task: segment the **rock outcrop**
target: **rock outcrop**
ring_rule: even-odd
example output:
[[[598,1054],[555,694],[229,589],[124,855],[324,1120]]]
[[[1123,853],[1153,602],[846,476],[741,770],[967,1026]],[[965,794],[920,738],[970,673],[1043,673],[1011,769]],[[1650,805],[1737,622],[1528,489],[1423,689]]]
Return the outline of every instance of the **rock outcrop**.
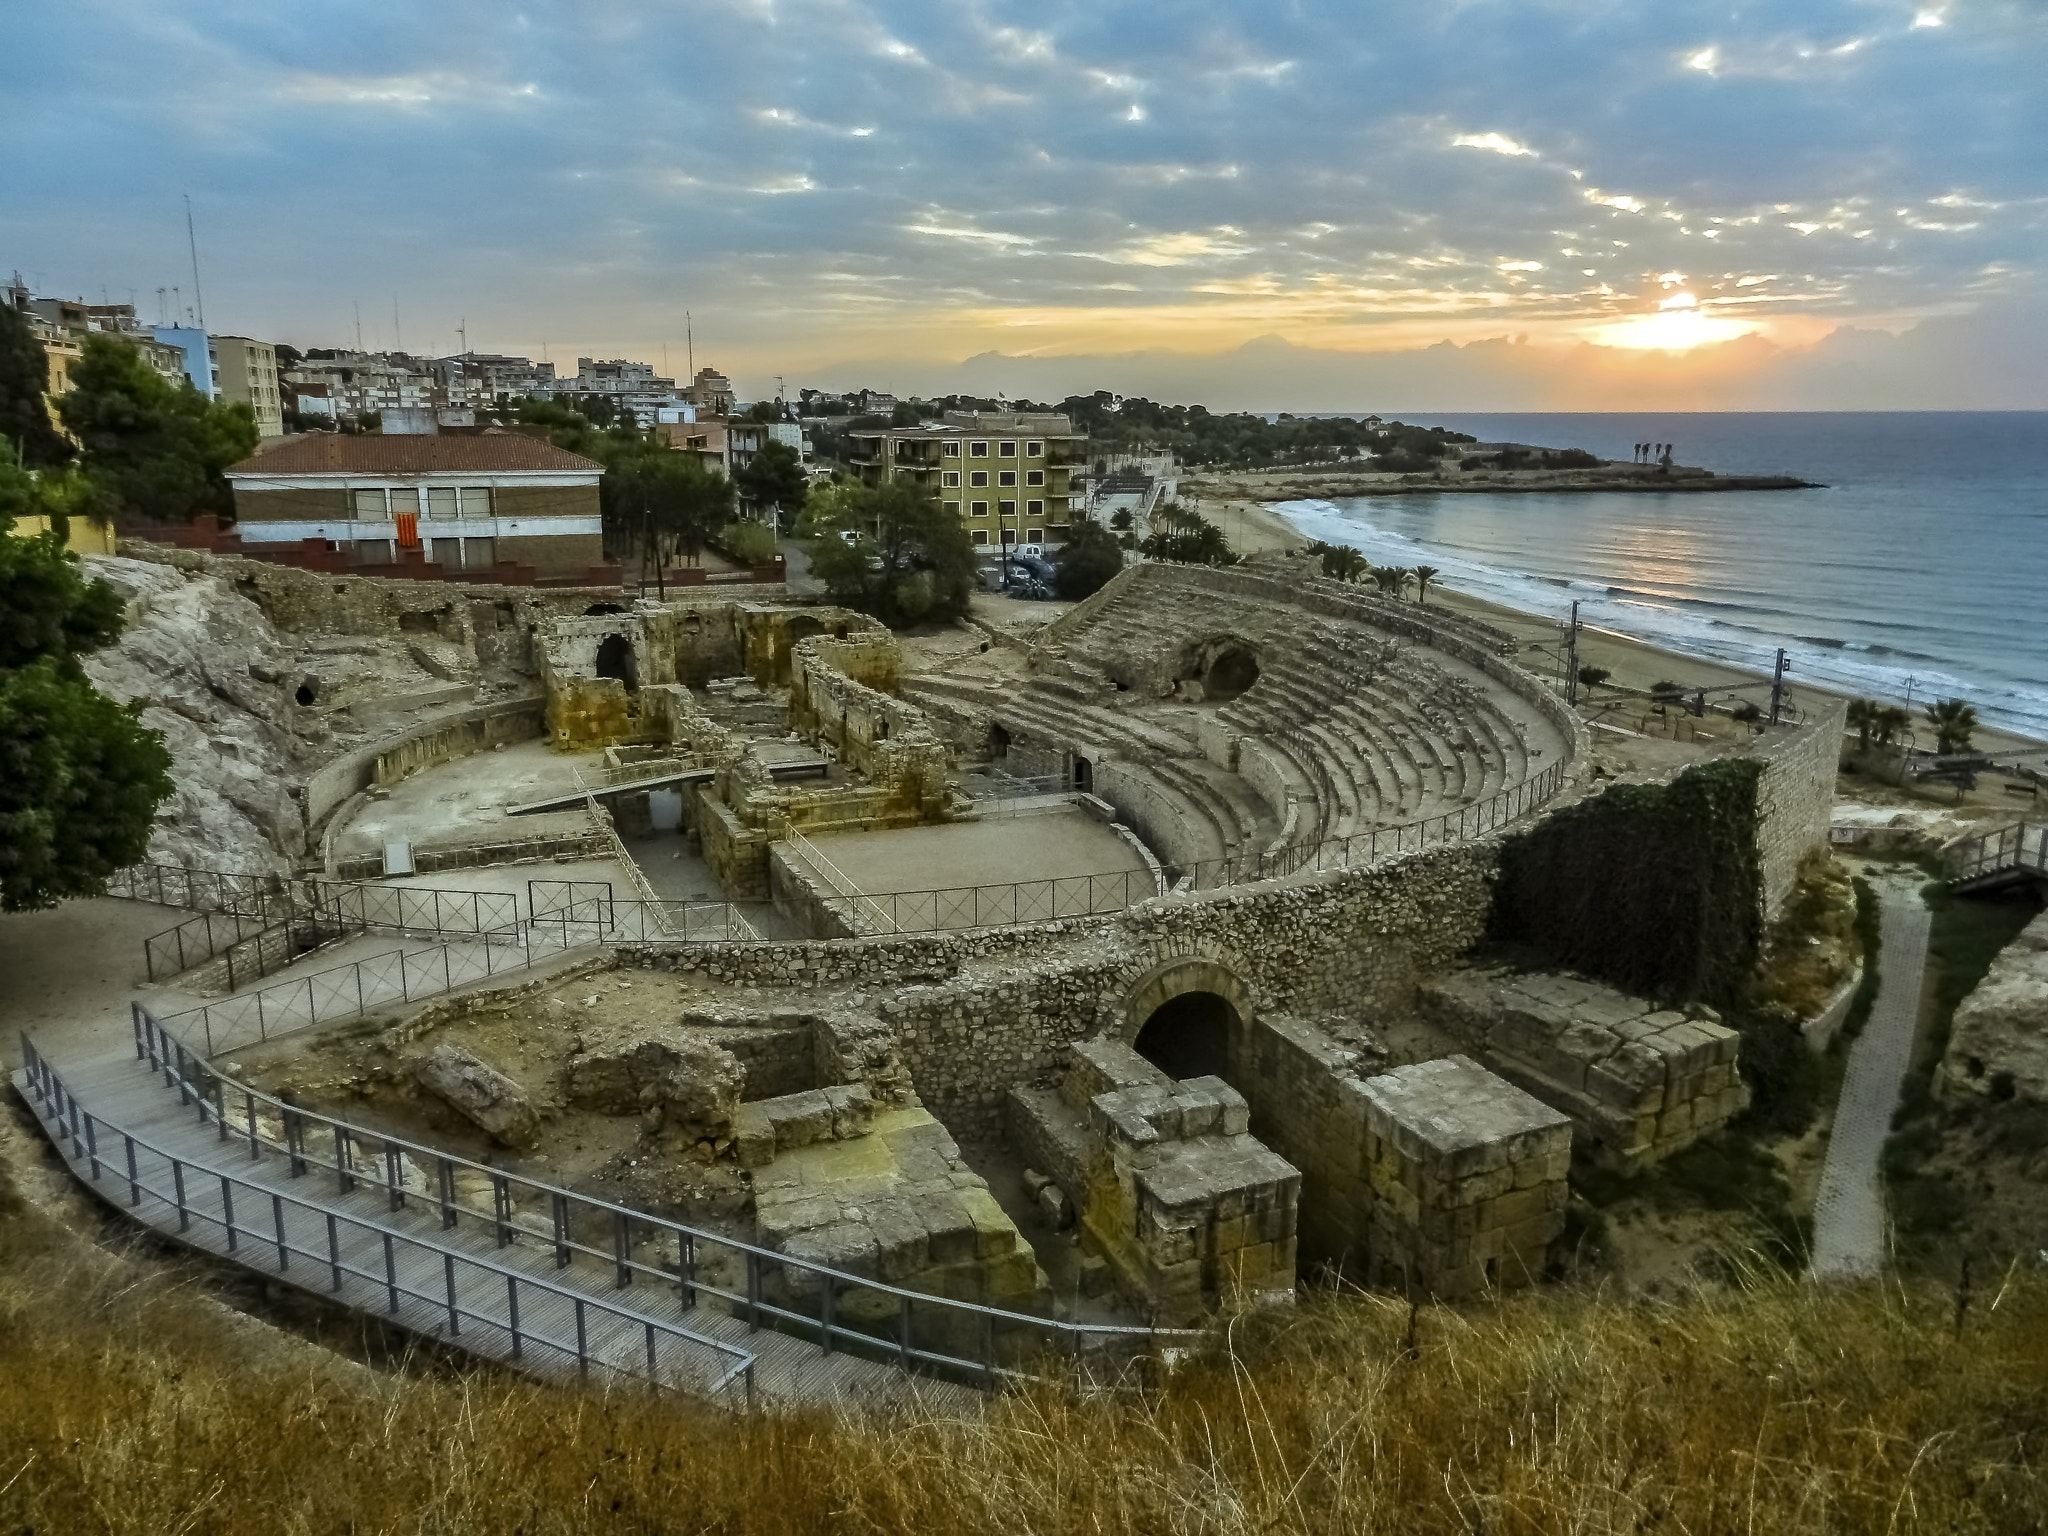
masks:
[[[1996,958],[1982,981],[1957,1007],[1939,1078],[1943,1096],[1954,1102],[1967,1102],[1974,1094],[1997,1099],[2020,1097],[2048,1104],[2048,912],[2034,919]]]
[[[573,1107],[605,1115],[642,1114],[649,1130],[661,1130],[689,1140],[717,1141],[731,1137],[746,1073],[732,1053],[721,1046],[683,1032],[659,1036],[647,1035],[594,1045],[565,1069],[564,1096]]]
[[[163,733],[173,761],[174,792],[160,807],[147,854],[150,861],[256,873],[280,871],[305,848],[305,822],[289,788],[300,779],[294,657],[256,606],[215,576],[189,576],[163,565],[110,557],[86,557],[88,573],[113,585],[127,601],[127,627],[116,644],[85,660],[85,669],[98,689],[119,701],[142,700],[142,723]]]

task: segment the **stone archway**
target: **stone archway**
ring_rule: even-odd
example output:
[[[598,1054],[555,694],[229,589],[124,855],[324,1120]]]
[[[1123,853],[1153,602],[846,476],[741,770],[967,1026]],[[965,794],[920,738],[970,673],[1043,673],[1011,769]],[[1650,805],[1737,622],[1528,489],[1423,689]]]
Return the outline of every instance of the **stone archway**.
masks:
[[[631,641],[625,635],[613,634],[604,637],[597,649],[593,670],[596,676],[613,678],[622,682],[629,693],[638,689],[637,661]]]
[[[1217,960],[1187,956],[1164,963],[1140,978],[1128,991],[1121,1006],[1118,1024],[1120,1035],[1159,1069],[1177,1078],[1214,1075],[1232,1081],[1240,1076],[1247,1028],[1257,1009],[1249,987],[1238,975]]]

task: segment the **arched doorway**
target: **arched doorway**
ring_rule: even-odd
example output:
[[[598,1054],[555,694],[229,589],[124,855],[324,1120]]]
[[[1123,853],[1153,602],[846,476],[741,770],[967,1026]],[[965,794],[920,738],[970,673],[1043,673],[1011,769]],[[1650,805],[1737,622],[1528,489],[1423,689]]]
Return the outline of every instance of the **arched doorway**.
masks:
[[[1088,758],[1076,755],[1073,760],[1073,787],[1078,793],[1088,794],[1093,792],[1092,764]]]
[[[1256,658],[1248,649],[1233,646],[1220,651],[1210,663],[1203,682],[1204,696],[1210,700],[1228,700],[1241,695],[1257,681],[1260,673]]]
[[[1177,1081],[1207,1076],[1229,1076],[1232,1040],[1242,1021],[1231,1001],[1216,992],[1197,990],[1179,993],[1154,1009],[1139,1030],[1133,1045],[1138,1053]]]
[[[631,642],[625,636],[614,634],[605,637],[599,645],[594,665],[595,676],[619,679],[629,692],[637,690],[637,666]]]

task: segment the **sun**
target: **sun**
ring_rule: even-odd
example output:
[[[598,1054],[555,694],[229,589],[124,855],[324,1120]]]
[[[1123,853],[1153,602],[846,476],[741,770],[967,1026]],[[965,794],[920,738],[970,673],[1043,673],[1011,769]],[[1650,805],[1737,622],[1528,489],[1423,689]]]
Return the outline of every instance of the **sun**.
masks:
[[[1692,295],[1681,291],[1663,300],[1657,313],[1636,315],[1593,328],[1592,337],[1602,345],[1640,350],[1684,351],[1706,344],[1729,341],[1754,331],[1754,324],[1719,318],[1703,313]]]

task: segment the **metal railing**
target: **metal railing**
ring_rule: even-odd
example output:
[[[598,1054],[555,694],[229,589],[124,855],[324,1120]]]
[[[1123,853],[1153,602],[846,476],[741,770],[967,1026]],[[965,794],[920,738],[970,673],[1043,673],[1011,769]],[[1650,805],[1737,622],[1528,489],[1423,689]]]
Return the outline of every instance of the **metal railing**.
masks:
[[[1032,1376],[1040,1358],[1188,1344],[1197,1332],[1137,1325],[1076,1323],[912,1290],[581,1194],[295,1106],[227,1077],[193,1052],[140,1003],[131,1005],[136,1056],[216,1126],[221,1139],[245,1141],[255,1158],[267,1151],[293,1158],[293,1174],[316,1168],[334,1177],[343,1193],[360,1185],[382,1194],[394,1212],[416,1202],[437,1213],[446,1228],[468,1220],[492,1232],[499,1248],[525,1242],[551,1253],[557,1269],[594,1262],[620,1290],[636,1284],[673,1289],[683,1307],[716,1306],[754,1330],[771,1329],[815,1342],[824,1354],[839,1353],[983,1387]]]
[[[203,1034],[208,1055],[260,1042],[313,1025],[355,1017],[374,1007],[420,1000],[498,975],[531,968],[537,949],[544,959],[566,946],[548,942],[548,931],[541,928],[542,944],[533,943],[533,929],[521,929],[516,936],[482,934],[474,944],[444,944],[417,951],[396,950],[205,1004],[168,1016],[185,1028]]]
[[[265,911],[267,902],[282,892],[286,881],[283,875],[255,875],[146,862],[116,870],[107,877],[106,895],[202,911],[217,911],[259,915]]]
[[[1944,875],[1950,883],[1964,883],[2001,874],[2048,876],[2048,825],[2020,822],[1973,838],[1948,848],[1944,855]]]
[[[890,933],[902,933],[901,925],[872,898],[867,896],[801,832],[791,826],[785,834],[788,845],[831,890],[836,900],[828,900],[828,904],[843,909],[846,925],[852,932],[861,933],[873,928]]]
[[[549,944],[560,949],[590,943],[662,940],[689,943],[734,942],[767,942],[736,904],[711,901],[671,900],[652,901],[599,896],[574,899],[538,913],[530,923],[536,935],[547,934]]]
[[[68,1140],[93,1181],[139,1216],[150,1206],[189,1238],[216,1234],[230,1258],[308,1291],[340,1293],[351,1280],[382,1300],[386,1314],[416,1332],[440,1336],[461,1347],[530,1368],[550,1359],[571,1360],[586,1381],[594,1367],[622,1379],[715,1396],[738,1380],[753,1404],[755,1353],[641,1308],[611,1303],[397,1224],[369,1219],[331,1201],[304,1197],[185,1158],[91,1113],[24,1034],[25,1075],[31,1103],[54,1141]],[[309,1116],[243,1089],[238,1100],[245,1124],[228,1124],[229,1087],[138,1010],[137,1052],[224,1141],[247,1146],[252,1164],[283,1155],[294,1180],[320,1169],[336,1177],[340,1193],[378,1184],[376,1155],[362,1156],[369,1143],[335,1122],[331,1158],[309,1149]],[[397,1158],[420,1152],[382,1143],[389,1210],[436,1209],[432,1196],[407,1190]],[[455,1201],[454,1159],[434,1158],[440,1229],[453,1230],[469,1211]],[[573,1318],[574,1336],[556,1332],[536,1298]],[[362,1237],[382,1260],[379,1268],[365,1267],[356,1257]],[[592,1317],[612,1325],[610,1341],[593,1342]],[[696,1300],[685,1280],[680,1303],[686,1311]],[[418,1283],[421,1269],[442,1282],[430,1289]],[[511,1242],[509,1227],[499,1222],[497,1247]]]

